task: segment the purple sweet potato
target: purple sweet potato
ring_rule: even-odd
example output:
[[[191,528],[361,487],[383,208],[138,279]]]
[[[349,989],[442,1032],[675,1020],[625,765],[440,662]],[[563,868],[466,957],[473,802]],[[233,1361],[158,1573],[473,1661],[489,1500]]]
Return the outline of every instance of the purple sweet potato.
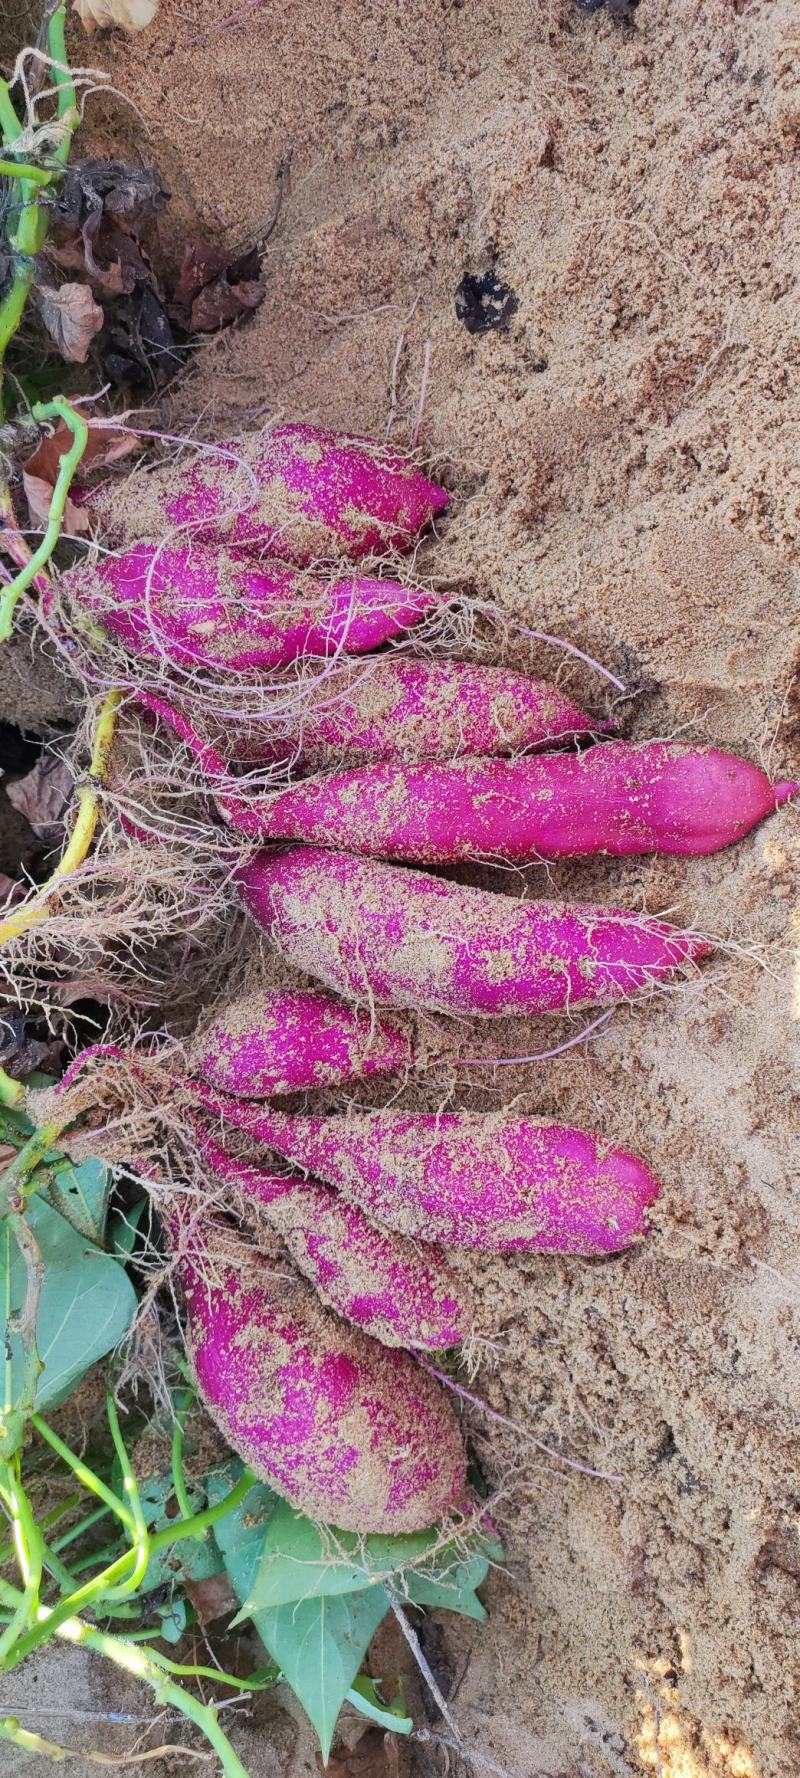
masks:
[[[619,1252],[645,1232],[645,1211],[657,1198],[660,1186],[645,1165],[634,1156],[582,1131],[498,1114],[428,1114],[386,1111],[328,1117],[291,1115],[231,1100],[223,1112],[228,1121],[293,1163],[329,1182],[379,1224],[418,1239],[491,1251],[532,1250],[591,1255]]]
[[[356,576],[329,582],[280,567],[264,568],[224,550],[190,544],[170,549],[142,542],[119,555],[103,556],[94,568],[83,563],[63,576],[61,585],[97,623],[132,654],[161,659],[174,666],[240,675],[284,665],[306,655],[324,657],[339,651],[361,655],[414,626],[437,602],[435,595],[390,581]]]
[[[161,537],[168,527],[191,528],[192,537],[208,546],[223,545],[301,565],[319,559],[360,561],[367,555],[409,548],[433,516],[444,510],[449,496],[410,461],[377,440],[334,433],[312,425],[288,424],[226,442],[222,455],[210,453],[119,482],[108,483],[83,498],[103,534],[115,542]]]
[[[317,1180],[277,1175],[233,1157],[197,1124],[202,1157],[218,1179],[258,1205],[284,1243],[299,1271],[314,1287],[325,1304],[384,1344],[435,1351],[462,1344],[472,1330],[473,1312],[467,1290],[435,1247],[420,1248],[408,1238],[376,1228],[360,1208]]]
[[[226,811],[232,823],[254,837],[325,844],[379,858],[438,865],[497,857],[519,863],[600,853],[703,855],[733,844],[800,788],[790,782],[773,785],[760,769],[746,761],[718,751],[657,742],[632,745],[621,742],[601,744],[583,753],[548,754],[511,760],[470,758],[454,762],[382,763],[326,774]]]
[[[306,770],[376,761],[448,760],[467,755],[488,756],[519,753],[564,742],[606,728],[553,686],[507,668],[468,662],[406,657],[394,653],[353,667],[344,665],[325,687],[325,696],[307,712],[294,739],[296,752]]]
[[[219,1250],[219,1232],[205,1220],[201,1235],[198,1221],[190,1231],[191,1251],[178,1262],[188,1316],[188,1349],[202,1400],[228,1442],[256,1474],[307,1515],[359,1533],[416,1531],[432,1525],[465,1499],[465,1450],[452,1408],[435,1381],[403,1350],[387,1348],[323,1308],[310,1288],[299,1279],[275,1274],[256,1251],[234,1263]]]
[[[710,944],[656,919],[596,907],[526,901],[448,882],[421,873],[311,846],[261,850],[238,871],[242,901],[287,961],[354,1001],[461,1015],[526,1014],[614,1003],[662,982],[678,969],[709,953]]]
[[[369,1015],[314,989],[264,989],[234,1001],[193,1039],[189,1054],[189,1069],[211,1085],[245,1098],[264,1098],[409,1068],[412,1064],[414,1051],[410,1033],[398,1022],[382,1016],[371,1019]]]

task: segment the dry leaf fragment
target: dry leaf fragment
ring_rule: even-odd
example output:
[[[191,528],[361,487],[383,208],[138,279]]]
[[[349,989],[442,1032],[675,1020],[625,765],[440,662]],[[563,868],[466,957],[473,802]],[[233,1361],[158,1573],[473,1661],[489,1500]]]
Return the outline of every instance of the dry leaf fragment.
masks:
[[[130,33],[138,33],[151,23],[158,9],[159,0],[73,0],[74,9],[89,35],[96,29],[120,28]]]
[[[44,324],[62,355],[68,362],[85,363],[92,338],[104,325],[103,311],[95,301],[88,285],[75,282],[67,282],[59,286],[39,286],[39,306]]]
[[[61,421],[53,434],[47,435],[23,466],[23,486],[32,525],[45,527],[62,456],[70,447],[73,435]],[[139,440],[134,435],[115,428],[90,427],[88,441],[81,463],[81,474],[91,469],[104,467],[140,448]],[[64,534],[74,536],[87,534],[90,529],[88,514],[68,498],[62,524]]]
[[[220,1572],[202,1579],[196,1580],[184,1577],[184,1588],[196,1612],[201,1628],[222,1617],[238,1610],[240,1602],[225,1572]]]
[[[257,248],[233,256],[200,239],[190,238],[186,244],[179,279],[168,312],[189,332],[210,332],[227,325],[239,315],[255,308],[262,302],[265,292],[260,277],[260,258]]]
[[[48,845],[56,845],[62,840],[64,828],[62,817],[73,794],[74,780],[68,764],[55,754],[44,753],[26,776],[6,785],[6,792],[8,799],[29,824],[36,837]]]

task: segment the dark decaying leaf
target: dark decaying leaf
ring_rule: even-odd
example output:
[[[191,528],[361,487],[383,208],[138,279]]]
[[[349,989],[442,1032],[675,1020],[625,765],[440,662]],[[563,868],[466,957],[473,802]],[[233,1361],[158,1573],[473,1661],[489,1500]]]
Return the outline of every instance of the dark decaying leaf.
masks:
[[[4,912],[24,898],[25,894],[25,887],[20,881],[10,878],[5,872],[0,872],[0,911]]]
[[[56,225],[82,229],[88,215],[100,209],[124,221],[129,226],[140,226],[154,218],[165,206],[170,194],[162,182],[157,167],[135,168],[120,161],[87,158],[73,163],[67,167],[60,185],[53,213]]]
[[[46,526],[53,490],[58,474],[61,458],[72,444],[72,432],[60,421],[54,432],[45,436],[37,449],[23,465],[23,486],[31,523],[35,527]],[[120,428],[102,428],[89,426],[87,445],[81,461],[81,477],[91,470],[104,467],[140,448],[140,440]],[[72,536],[87,534],[90,528],[88,515],[68,498],[62,523],[62,533]]]
[[[186,1578],[184,1582],[185,1591],[197,1614],[198,1622],[202,1628],[220,1618],[231,1614],[238,1609],[238,1598],[226,1573],[222,1571],[200,1579]]]
[[[211,332],[228,324],[239,315],[257,307],[266,293],[260,278],[260,257],[256,248],[234,256],[203,240],[192,238],[186,244],[180,274],[169,309],[170,314],[188,332]]]
[[[44,324],[62,356],[67,362],[86,363],[92,339],[104,324],[103,311],[95,301],[89,285],[74,281],[67,281],[60,285],[40,285],[38,293],[39,307]]]
[[[24,1079],[37,1070],[55,1074],[59,1072],[64,1045],[62,1040],[54,1037],[48,1032],[45,1022],[29,1015],[18,1008],[0,1008],[0,1066],[15,1079]],[[2,882],[0,884],[0,904],[3,898]],[[15,883],[14,887],[22,892],[22,885]]]
[[[185,361],[188,349],[185,339],[173,329],[161,299],[149,286],[139,285],[135,291],[114,306],[99,344],[103,373],[116,385],[160,387],[175,375]]]
[[[36,837],[48,845],[54,846],[62,842],[64,831],[63,815],[73,795],[74,781],[70,767],[61,757],[45,752],[27,775],[8,784],[6,790],[8,799],[29,824]]]

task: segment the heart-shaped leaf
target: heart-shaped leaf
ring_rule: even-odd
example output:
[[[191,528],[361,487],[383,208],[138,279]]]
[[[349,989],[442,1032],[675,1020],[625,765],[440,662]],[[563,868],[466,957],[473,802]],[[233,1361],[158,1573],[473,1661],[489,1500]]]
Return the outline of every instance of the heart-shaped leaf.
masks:
[[[129,1329],[136,1307],[136,1294],[122,1266],[80,1236],[66,1220],[41,1199],[34,1196],[26,1209],[26,1220],[38,1244],[44,1269],[36,1325],[37,1348],[44,1368],[37,1384],[36,1406],[40,1410],[64,1398],[91,1366],[117,1345]],[[12,1313],[21,1309],[26,1290],[26,1270],[7,1222],[0,1230],[0,1267],[11,1290],[9,1299],[3,1289],[2,1304],[9,1300]],[[0,1308],[0,1340],[9,1337],[12,1360],[12,1392],[19,1387],[21,1352],[18,1336],[8,1331],[4,1306]]]

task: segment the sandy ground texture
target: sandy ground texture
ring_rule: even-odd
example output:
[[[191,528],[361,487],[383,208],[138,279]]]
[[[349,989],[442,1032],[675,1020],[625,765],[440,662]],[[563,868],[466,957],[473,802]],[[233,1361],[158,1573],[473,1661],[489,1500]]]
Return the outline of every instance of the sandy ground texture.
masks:
[[[427,565],[442,586],[496,601],[513,624],[563,635],[603,660],[628,687],[614,707],[625,732],[716,739],[788,775],[800,727],[797,648],[800,474],[797,167],[800,144],[800,30],[793,0],[642,0],[632,27],[559,0],[362,0],[244,5],[229,23],[229,0],[163,1],[158,22],[137,41],[97,36],[88,51],[136,107],[95,100],[91,148],[157,160],[174,198],[161,232],[167,255],[189,228],[232,245],[265,237],[281,191],[280,215],[266,245],[266,301],[253,319],[205,344],[167,412],[172,426],[247,427],[278,413],[389,436],[405,447],[413,434],[456,498]],[[487,1587],[491,1623],[469,1632],[444,1620],[433,1654],[454,1685],[453,1714],[481,1769],[530,1778],[788,1778],[800,1765],[795,1669],[798,1592],[798,1305],[800,1297],[792,953],[798,938],[798,812],[787,809],[734,851],[709,860],[602,862],[533,875],[533,888],[674,914],[724,941],[699,982],[617,1013],[595,1042],[546,1063],[484,1072],[468,1103],[576,1119],[643,1154],[665,1182],[653,1236],[635,1252],[603,1263],[517,1258],[472,1266],[486,1321],[498,1330],[475,1387],[520,1433],[475,1418],[471,1427],[498,1500],[509,1565]],[[269,1706],[254,1771],[308,1770],[308,1747]],[[459,313],[477,281],[493,273],[506,325],[471,333]],[[565,1025],[505,1027],[505,1054],[528,1054],[565,1035]],[[554,674],[562,657],[512,631],[505,658]],[[604,682],[571,668],[562,683],[605,715],[615,695]],[[418,1771],[459,1769],[441,1747],[416,1750]],[[534,1438],[604,1475],[583,1474],[545,1455]]]

